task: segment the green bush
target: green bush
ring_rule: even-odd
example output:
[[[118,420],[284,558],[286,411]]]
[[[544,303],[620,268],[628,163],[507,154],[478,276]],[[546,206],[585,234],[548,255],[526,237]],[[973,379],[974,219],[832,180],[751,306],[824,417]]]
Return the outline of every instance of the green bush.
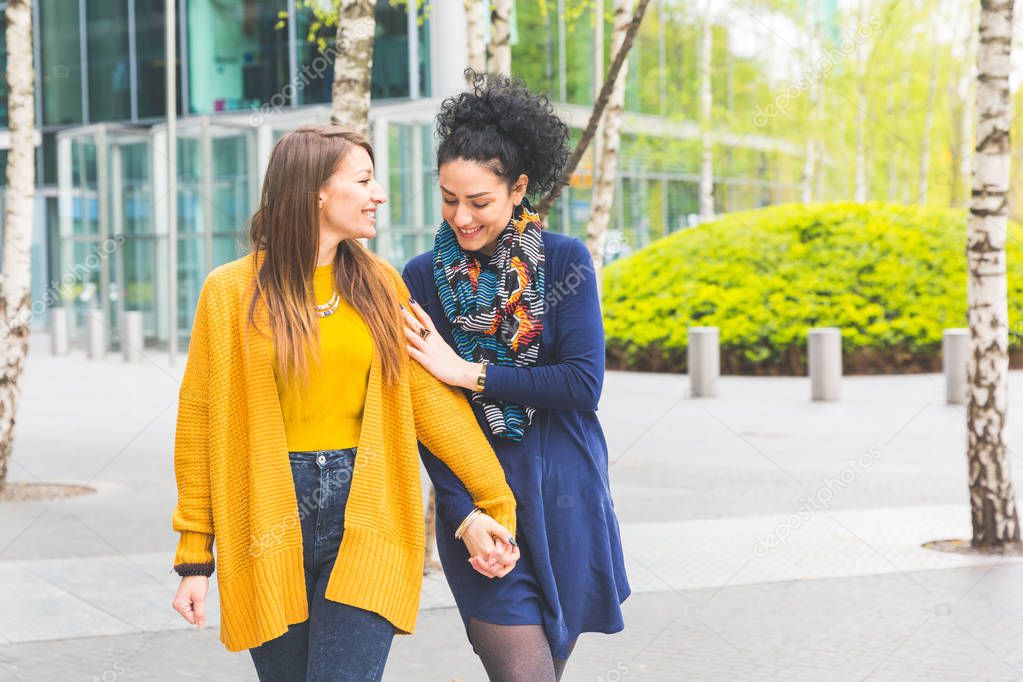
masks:
[[[728,373],[776,374],[805,372],[806,333],[811,327],[832,326],[842,328],[844,365],[847,373],[939,370],[942,329],[966,326],[966,212],[888,204],[833,203],[829,204],[788,204],[734,214],[664,238],[604,269],[604,315],[610,367],[667,371],[684,370],[688,326],[719,327],[723,370]],[[1008,243],[1009,321],[1020,320],[1023,301],[1023,227],[1010,222]],[[1010,350],[1020,351],[1023,342],[1014,324],[1010,329]]]

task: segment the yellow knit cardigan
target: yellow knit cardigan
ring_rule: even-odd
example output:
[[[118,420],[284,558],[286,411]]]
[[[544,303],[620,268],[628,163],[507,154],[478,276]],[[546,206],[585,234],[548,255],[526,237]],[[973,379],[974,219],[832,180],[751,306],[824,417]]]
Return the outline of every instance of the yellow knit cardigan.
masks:
[[[180,535],[174,564],[212,564],[214,537],[221,608],[221,640],[231,652],[250,648],[283,634],[290,625],[308,618],[299,512],[289,462],[284,426],[271,362],[272,341],[247,325],[257,254],[218,267],[207,278],[200,294],[179,401],[174,453],[178,498],[171,524]],[[392,386],[383,382],[379,358],[374,351],[367,388],[362,429],[345,517],[343,540],[326,589],[326,598],[379,613],[404,635],[414,630],[420,597],[424,554],[424,528],[417,437],[465,483],[476,504],[515,533],[515,501],[497,458],[479,428],[463,395],[433,378],[418,363],[404,360],[401,380]],[[378,266],[388,269],[401,301],[409,295],[395,269],[378,259]],[[267,309],[264,304],[255,309],[258,328],[266,331]]]

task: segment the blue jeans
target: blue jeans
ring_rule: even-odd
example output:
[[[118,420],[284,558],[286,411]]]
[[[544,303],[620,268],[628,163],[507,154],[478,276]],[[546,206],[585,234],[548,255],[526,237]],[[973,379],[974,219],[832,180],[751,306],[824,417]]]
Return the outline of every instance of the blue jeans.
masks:
[[[381,680],[394,633],[394,627],[380,615],[356,607],[327,600],[325,590],[343,535],[345,506],[348,498],[356,454],[356,449],[289,453],[301,525],[306,590],[309,607],[309,619],[290,626],[285,634],[249,650],[260,682],[377,682]]]

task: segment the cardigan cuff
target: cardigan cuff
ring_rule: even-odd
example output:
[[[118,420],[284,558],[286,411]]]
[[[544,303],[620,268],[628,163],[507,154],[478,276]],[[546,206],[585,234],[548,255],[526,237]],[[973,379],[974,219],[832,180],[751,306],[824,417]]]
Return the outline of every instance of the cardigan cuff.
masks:
[[[477,502],[477,506],[509,531],[514,539],[516,532],[516,503],[514,497],[510,498],[502,498],[491,500],[482,500]]]
[[[180,577],[197,576],[203,576],[210,577],[214,571],[214,564],[186,564],[178,564],[174,566],[174,570]]]
[[[212,549],[214,541],[214,535],[196,531],[182,530],[180,536],[174,559],[174,566],[213,566],[215,561]]]

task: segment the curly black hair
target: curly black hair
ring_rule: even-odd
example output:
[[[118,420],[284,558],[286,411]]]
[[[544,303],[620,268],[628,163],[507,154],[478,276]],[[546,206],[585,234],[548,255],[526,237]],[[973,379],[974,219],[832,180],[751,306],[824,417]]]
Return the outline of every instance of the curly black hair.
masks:
[[[437,153],[438,169],[448,161],[459,159],[476,162],[489,168],[512,187],[522,173],[529,178],[527,194],[532,197],[543,197],[556,186],[570,155],[567,144],[569,131],[567,126],[554,112],[552,104],[546,95],[532,93],[521,80],[495,74],[479,74],[468,68],[464,74],[473,81],[472,89],[444,100],[437,117],[436,134],[440,141]]]

